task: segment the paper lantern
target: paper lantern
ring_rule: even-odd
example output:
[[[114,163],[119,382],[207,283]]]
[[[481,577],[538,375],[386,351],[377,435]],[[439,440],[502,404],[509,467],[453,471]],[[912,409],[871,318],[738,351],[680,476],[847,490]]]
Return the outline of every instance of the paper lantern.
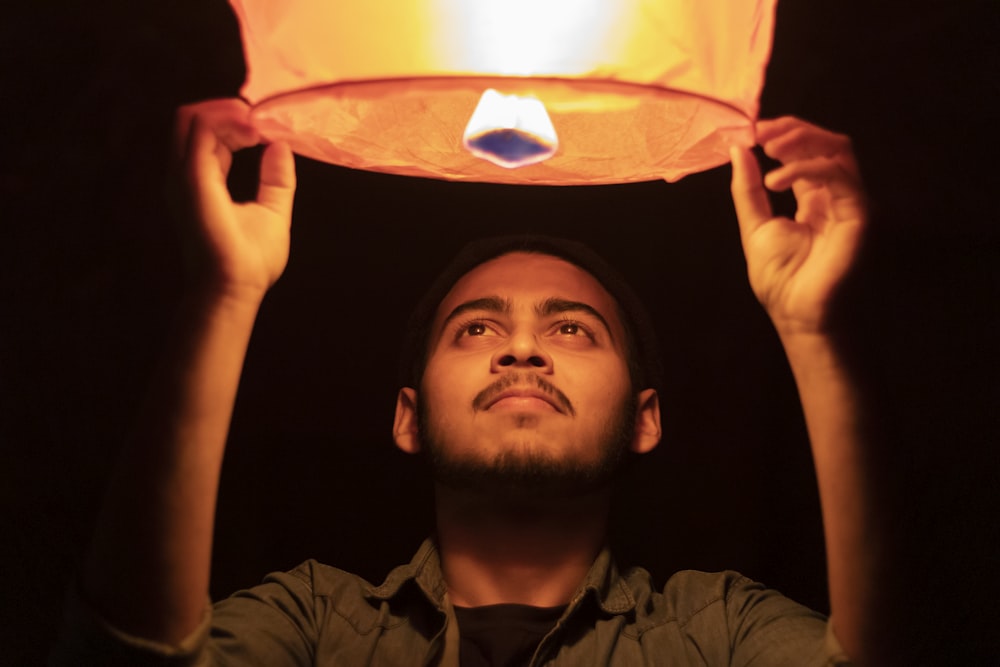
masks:
[[[266,138],[286,140],[301,155],[349,167],[400,174],[458,180],[527,184],[593,184],[674,179],[727,162],[729,144],[750,145],[773,31],[774,0],[230,0],[241,25],[247,68],[242,94],[253,106],[253,119]]]

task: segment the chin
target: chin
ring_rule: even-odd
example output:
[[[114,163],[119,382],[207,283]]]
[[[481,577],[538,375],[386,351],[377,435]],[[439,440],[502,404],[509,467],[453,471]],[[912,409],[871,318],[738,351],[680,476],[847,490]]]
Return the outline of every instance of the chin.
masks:
[[[623,405],[611,415],[604,427],[584,441],[565,442],[568,436],[564,433],[558,438],[550,438],[534,429],[512,429],[496,440],[498,431],[494,431],[491,438],[471,449],[456,448],[453,436],[431,426],[420,431],[421,447],[432,476],[437,484],[459,491],[502,498],[531,499],[552,499],[585,496],[611,487],[626,459],[633,436],[634,397],[630,395]],[[419,403],[421,425],[432,425],[436,423],[423,403]]]
[[[608,488],[614,479],[622,461],[624,452],[621,447],[608,448],[594,461],[569,460],[556,457],[536,443],[522,442],[492,456],[458,456],[432,444],[425,448],[434,482],[453,490],[497,497],[549,499],[583,496]]]

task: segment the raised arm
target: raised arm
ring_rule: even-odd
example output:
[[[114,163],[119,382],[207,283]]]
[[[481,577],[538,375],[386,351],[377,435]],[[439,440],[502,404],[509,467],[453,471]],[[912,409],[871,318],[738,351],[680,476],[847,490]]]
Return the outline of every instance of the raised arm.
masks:
[[[854,264],[867,219],[865,198],[849,139],[792,117],[758,122],[758,141],[766,153],[783,164],[762,178],[757,162],[748,150],[734,148],[732,190],[752,289],[767,311],[781,339],[797,385],[806,420],[819,485],[827,553],[829,587],[834,631],[845,651],[861,665],[872,656],[871,638],[864,633],[875,627],[873,597],[878,589],[879,552],[875,527],[875,499],[865,460],[871,440],[854,374],[838,350],[838,333],[829,307],[837,289]],[[765,188],[777,191],[792,189],[798,209],[794,219],[773,215]]]
[[[207,606],[214,515],[221,464],[236,392],[252,328],[262,297],[286,267],[295,179],[292,154],[286,145],[269,145],[263,155],[257,201],[234,204],[225,185],[233,151],[257,144],[260,139],[248,122],[246,105],[237,100],[218,100],[180,109],[177,118],[177,151],[187,227],[198,259],[192,286],[183,302],[171,340],[131,439],[124,448],[108,492],[83,575],[82,594],[107,621],[130,634],[167,644],[177,644],[199,625]]]

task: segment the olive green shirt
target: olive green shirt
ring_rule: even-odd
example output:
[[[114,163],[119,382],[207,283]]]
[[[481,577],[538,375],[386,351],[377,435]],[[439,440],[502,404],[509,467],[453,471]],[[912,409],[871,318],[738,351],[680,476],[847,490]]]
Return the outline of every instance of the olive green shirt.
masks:
[[[428,538],[409,564],[395,568],[378,587],[355,575],[310,560],[290,572],[269,574],[259,586],[237,593],[208,610],[201,627],[176,648],[128,636],[103,622],[79,598],[70,602],[67,621],[52,657],[52,665],[159,666],[258,665],[376,667],[439,665],[449,667],[458,666],[458,629],[447,596],[436,545]],[[636,567],[620,575],[607,548],[598,557],[557,624],[540,642],[530,665],[607,665],[792,666],[796,667],[848,665],[824,617],[736,573],[679,572],[669,579],[662,591],[653,589],[649,573]]]

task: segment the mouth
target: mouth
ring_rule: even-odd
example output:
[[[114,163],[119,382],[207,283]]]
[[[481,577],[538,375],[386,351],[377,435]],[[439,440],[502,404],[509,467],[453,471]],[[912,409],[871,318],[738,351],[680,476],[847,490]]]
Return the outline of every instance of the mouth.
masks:
[[[546,411],[553,410],[560,414],[574,416],[575,412],[569,399],[559,389],[544,378],[531,374],[513,373],[499,379],[476,396],[473,401],[473,408],[478,411],[495,410]]]
[[[560,413],[565,412],[551,396],[539,391],[530,389],[509,389],[498,394],[486,402],[484,408],[486,410],[512,410],[521,411],[554,410]]]

